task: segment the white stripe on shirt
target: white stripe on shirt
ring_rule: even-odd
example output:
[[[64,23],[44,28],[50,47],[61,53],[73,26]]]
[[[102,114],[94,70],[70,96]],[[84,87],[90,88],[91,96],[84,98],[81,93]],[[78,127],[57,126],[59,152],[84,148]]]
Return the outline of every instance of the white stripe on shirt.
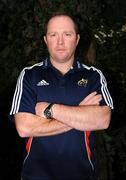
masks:
[[[107,87],[107,83],[105,78],[102,72],[98,69],[94,67],[93,66],[89,67],[83,64],[83,67],[89,70],[92,69],[95,71],[97,71],[99,73],[100,77],[101,88],[102,94],[107,105],[111,107],[113,110],[113,101],[111,97]]]
[[[12,103],[12,107],[10,113],[10,115],[17,113],[19,110],[20,103],[22,95],[23,89],[23,79],[25,74],[25,70],[31,69],[36,66],[41,66],[45,63],[41,62],[36,64],[35,64],[32,66],[24,68],[21,72],[18,78],[16,87]]]

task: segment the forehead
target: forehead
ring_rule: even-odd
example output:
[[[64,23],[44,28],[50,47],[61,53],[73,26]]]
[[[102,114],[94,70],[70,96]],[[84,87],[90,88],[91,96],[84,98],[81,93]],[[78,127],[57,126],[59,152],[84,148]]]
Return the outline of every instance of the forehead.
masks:
[[[52,30],[56,30],[60,29],[71,30],[75,31],[75,25],[72,19],[68,16],[60,15],[62,16],[56,16],[51,18],[48,23],[47,26],[47,31]]]

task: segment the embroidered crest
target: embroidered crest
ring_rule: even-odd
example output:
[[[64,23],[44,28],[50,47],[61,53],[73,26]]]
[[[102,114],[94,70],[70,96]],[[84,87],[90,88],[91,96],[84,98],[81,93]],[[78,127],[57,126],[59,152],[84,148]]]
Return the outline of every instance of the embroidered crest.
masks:
[[[78,86],[85,86],[86,87],[88,83],[88,79],[85,79],[83,78],[77,82]]]

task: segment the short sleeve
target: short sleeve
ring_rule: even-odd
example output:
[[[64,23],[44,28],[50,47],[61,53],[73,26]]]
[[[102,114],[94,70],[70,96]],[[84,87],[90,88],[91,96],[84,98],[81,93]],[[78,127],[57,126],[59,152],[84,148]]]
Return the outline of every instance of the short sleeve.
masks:
[[[113,101],[107,86],[107,82],[105,77],[101,71],[95,68],[93,68],[94,73],[91,80],[92,82],[91,92],[97,91],[96,92],[102,95],[102,99],[100,103],[100,105],[106,105],[112,108],[110,109],[113,109]]]
[[[28,70],[24,69],[20,74],[17,81],[15,92],[13,98],[12,105],[11,109],[10,114],[11,115],[15,114],[19,112],[27,112],[35,114],[36,97],[36,92],[35,94],[34,86],[31,73]]]

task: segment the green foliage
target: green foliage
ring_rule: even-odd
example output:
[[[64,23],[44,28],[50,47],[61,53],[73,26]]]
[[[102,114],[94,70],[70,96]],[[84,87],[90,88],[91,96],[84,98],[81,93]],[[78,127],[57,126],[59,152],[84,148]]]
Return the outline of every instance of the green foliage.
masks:
[[[6,79],[10,82],[14,82],[13,81],[17,75],[18,71],[22,68],[22,65],[26,64],[28,58],[30,54],[30,53],[33,49],[31,42],[33,35],[34,31],[33,30],[34,27],[33,22],[33,4],[31,7],[30,2],[22,1],[15,1],[17,0],[11,1],[12,0],[8,1],[2,1],[0,5],[1,18],[0,25],[0,29],[1,33],[0,38],[1,38],[0,53],[0,68],[2,69],[1,74],[1,80],[4,84],[3,89],[6,85]]]

